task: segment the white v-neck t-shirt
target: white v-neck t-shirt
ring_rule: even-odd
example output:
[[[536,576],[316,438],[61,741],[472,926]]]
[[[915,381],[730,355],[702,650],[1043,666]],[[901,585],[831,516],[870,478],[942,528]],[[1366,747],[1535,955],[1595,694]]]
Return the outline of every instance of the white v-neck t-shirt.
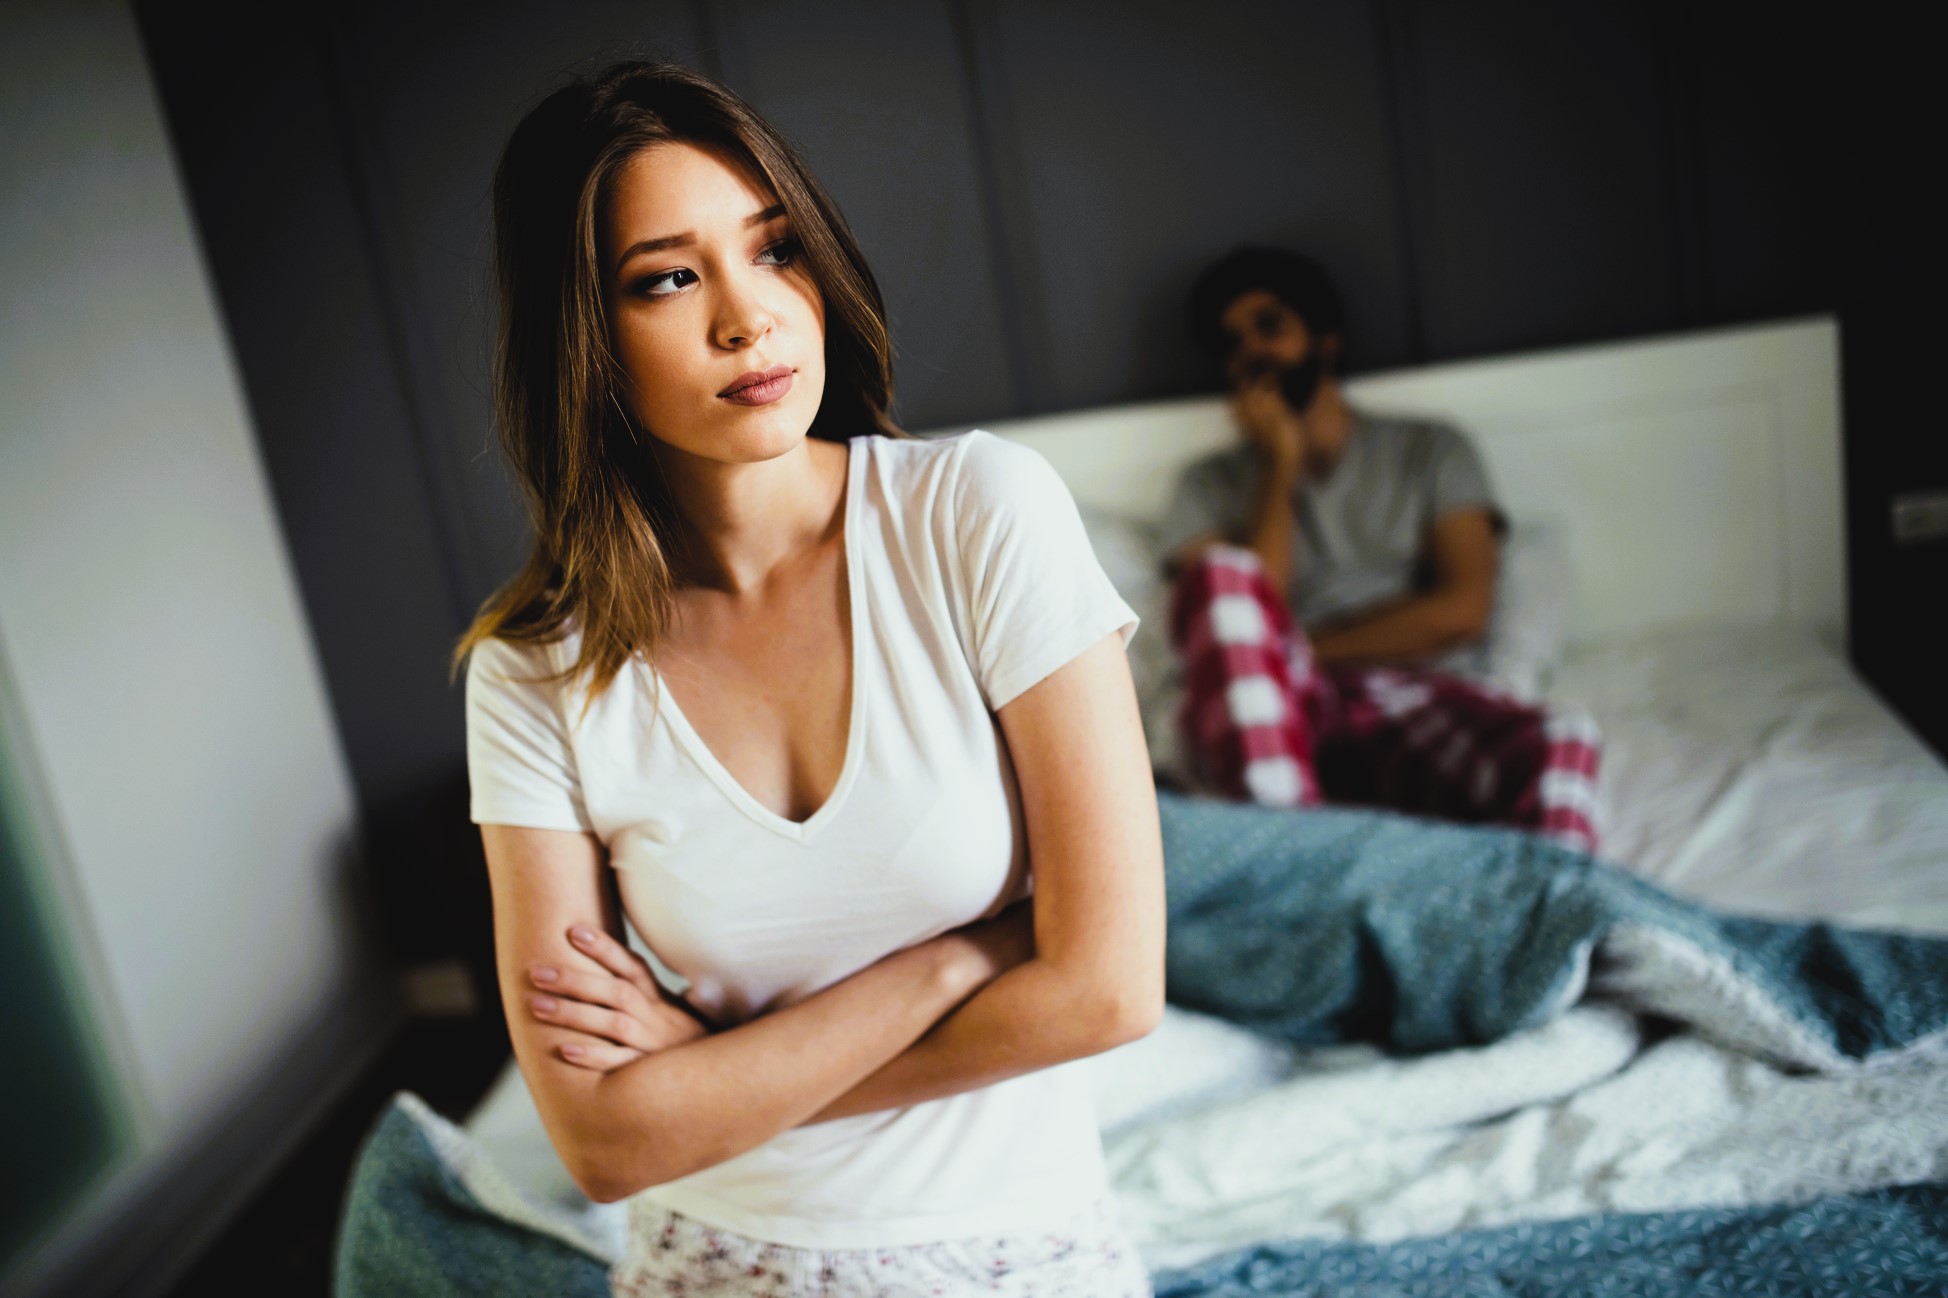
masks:
[[[891,953],[992,913],[1033,890],[1017,787],[994,712],[1113,631],[1127,644],[1138,621],[1096,562],[1069,491],[1040,453],[980,430],[940,439],[851,439],[843,528],[852,633],[852,698],[843,770],[827,801],[801,823],[762,806],[719,763],[639,656],[581,717],[581,693],[523,681],[574,661],[576,638],[526,648],[494,639],[475,648],[467,677],[468,755],[473,821],[592,832],[606,845],[628,919],[659,960],[690,981],[689,1000],[731,1025],[805,998]],[[703,1222],[764,1240],[812,1248],[884,1247],[1022,1230],[1068,1218],[1107,1192],[1100,1136],[1079,1060],[943,1099],[796,1128],[722,1164],[642,1191],[642,1197]]]

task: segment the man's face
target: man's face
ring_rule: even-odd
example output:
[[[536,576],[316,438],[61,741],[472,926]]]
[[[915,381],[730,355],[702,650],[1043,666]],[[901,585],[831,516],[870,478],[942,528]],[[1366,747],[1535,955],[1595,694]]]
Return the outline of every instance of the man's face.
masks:
[[[1243,387],[1257,377],[1303,363],[1315,343],[1303,319],[1269,289],[1253,289],[1234,299],[1220,314],[1219,325],[1229,347],[1224,372],[1233,388]]]

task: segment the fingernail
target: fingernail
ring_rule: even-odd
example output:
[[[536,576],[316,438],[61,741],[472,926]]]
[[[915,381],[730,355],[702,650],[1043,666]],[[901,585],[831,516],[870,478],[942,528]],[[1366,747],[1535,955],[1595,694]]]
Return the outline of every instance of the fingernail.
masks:
[[[575,942],[584,944],[591,943],[596,935],[589,929],[581,926],[571,928],[570,935]]]
[[[545,996],[531,997],[531,1003],[536,1010],[543,1012],[553,1012],[557,1006],[557,1002],[554,998]]]
[[[535,981],[545,983],[552,983],[559,976],[556,967],[544,965],[533,968],[532,975]]]
[[[563,1055],[570,1058],[579,1058],[582,1054],[582,1048],[576,1045],[564,1044],[560,1048]]]

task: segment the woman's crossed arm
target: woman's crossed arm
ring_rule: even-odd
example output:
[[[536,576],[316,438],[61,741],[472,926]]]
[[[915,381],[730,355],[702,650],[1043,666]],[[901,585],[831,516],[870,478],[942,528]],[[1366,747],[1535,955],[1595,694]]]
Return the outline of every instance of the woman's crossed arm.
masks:
[[[569,929],[588,925],[617,935],[621,924],[603,884],[602,848],[592,835],[498,825],[482,826],[494,901],[497,965],[513,1050],[551,1140],[575,1183],[592,1199],[607,1203],[724,1161],[806,1120],[913,1043],[944,1014],[986,982],[1009,957],[1005,924],[974,925],[897,952],[803,1001],[725,1031],[705,1034],[684,1011],[662,997],[643,1003],[643,1041],[660,1047],[607,1074],[578,1067],[557,1052],[579,1035],[530,1013],[531,970],[552,967],[565,994],[603,966],[569,944]]]
[[[1018,779],[1034,876],[1032,957],[1008,967],[912,1046],[818,1112],[815,1122],[941,1098],[1106,1050],[1150,1033],[1163,1015],[1165,918],[1161,838],[1153,778],[1124,644],[1114,631],[1002,708],[998,714]]]

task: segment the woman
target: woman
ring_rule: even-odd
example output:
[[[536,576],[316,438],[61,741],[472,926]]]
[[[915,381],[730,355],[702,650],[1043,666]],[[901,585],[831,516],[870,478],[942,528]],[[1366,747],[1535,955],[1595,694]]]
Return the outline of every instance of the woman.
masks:
[[[494,896],[497,960],[516,1058],[564,1165],[594,1200],[630,1199],[631,1245],[611,1277],[618,1293],[1149,1293],[1145,1273],[1113,1222],[1089,1094],[1073,1061],[1148,1033],[1162,1013],[1163,894],[1157,812],[1124,646],[1136,621],[1093,560],[1070,496],[1040,456],[979,431],[927,442],[891,427],[888,346],[877,287],[835,208],[786,143],[728,90],[675,65],[628,62],[550,95],[515,129],[495,178],[496,260],[503,326],[496,360],[499,425],[536,529],[529,565],[485,606],[466,636],[469,770]],[[688,987],[676,998],[623,943],[622,915]]]

